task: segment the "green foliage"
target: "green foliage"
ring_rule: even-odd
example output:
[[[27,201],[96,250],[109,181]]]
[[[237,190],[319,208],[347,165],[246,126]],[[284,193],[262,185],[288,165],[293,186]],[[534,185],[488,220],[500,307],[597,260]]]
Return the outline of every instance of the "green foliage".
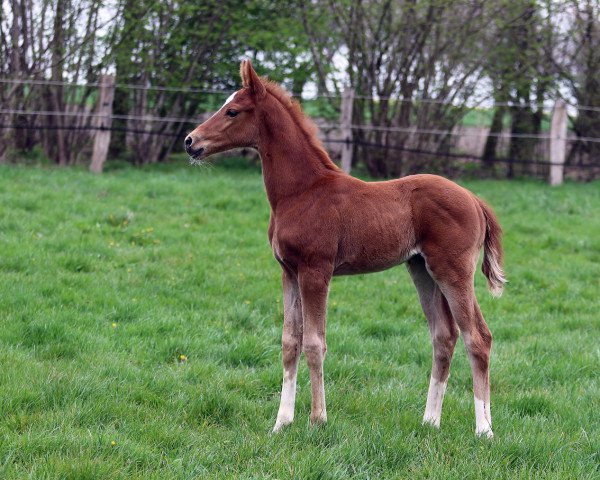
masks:
[[[294,3],[277,0],[255,0],[248,2],[230,0],[225,2],[208,1],[198,2],[141,2],[125,1],[123,9],[122,28],[117,32],[120,40],[115,47],[115,56],[120,81],[135,80],[155,85],[232,89],[239,86],[238,66],[240,59],[250,54],[254,59],[258,70],[268,71],[275,80],[288,80],[292,89],[297,82],[302,86],[314,73],[307,55],[309,44],[302,25],[294,17],[297,8]]]
[[[316,99],[302,101],[302,107],[306,115],[315,118],[322,118],[334,122],[339,122],[339,113],[340,101],[335,98],[335,105],[323,98],[318,98]]]
[[[475,438],[470,369],[463,348],[456,349],[440,432],[420,425],[430,373],[431,349],[427,328],[410,278],[402,267],[371,275],[335,278],[330,296],[326,380],[330,422],[314,430],[308,427],[310,396],[307,367],[301,361],[296,422],[278,436],[269,434],[276,416],[281,377],[280,344],[282,313],[279,267],[272,257],[266,236],[269,212],[259,171],[231,161],[228,169],[165,165],[136,169],[120,167],[98,177],[81,170],[0,166],[0,307],[4,327],[0,332],[1,478],[180,479],[205,478],[597,478],[600,472],[600,388],[598,375],[600,228],[600,190],[597,183],[553,188],[538,182],[465,181],[465,185],[494,205],[505,231],[506,269],[510,282],[502,299],[492,299],[479,272],[475,280],[478,297],[495,339],[492,357],[492,407],[496,437],[490,442]],[[141,232],[152,241],[130,243]]]
[[[509,116],[511,133],[518,135],[510,139],[508,157],[526,161],[535,158],[538,141],[517,136],[519,135],[536,135],[542,131],[542,122],[545,115],[542,104],[548,97],[555,98],[557,94],[558,78],[555,73],[551,57],[554,26],[551,21],[558,21],[550,16],[545,15],[546,9],[543,2],[533,0],[503,1],[493,5],[497,10],[486,36],[485,42],[488,53],[487,59],[484,63],[485,72],[492,85],[492,97],[501,105],[497,111],[498,117],[491,124],[491,132],[495,134],[499,133],[507,115]],[[484,155],[484,160],[493,160],[497,154],[498,140],[491,135],[487,140]],[[512,177],[515,173],[511,164],[507,176]],[[511,102],[515,105],[508,109],[502,105],[506,102]],[[527,165],[518,171],[527,171]]]
[[[116,30],[113,54],[119,83],[196,89],[235,90],[239,88],[239,60],[251,56],[258,71],[280,81],[285,80],[286,86],[296,93],[301,93],[305,83],[311,78],[314,72],[309,55],[309,44],[302,25],[295,18],[296,4],[279,0],[257,0],[242,2],[238,0],[189,2],[174,0],[164,2],[124,0],[122,13]],[[144,115],[193,118],[199,113],[216,110],[228,95],[193,92],[116,89],[115,112],[124,115]],[[127,143],[124,134],[115,134],[112,138],[112,154],[119,155],[126,150],[132,150],[135,163],[142,164],[164,160],[181,141],[177,136],[194,124],[138,125],[134,127],[149,130],[161,129],[173,134],[146,139],[140,136],[132,136]],[[131,126],[131,122],[117,121],[117,127]]]
[[[266,0],[254,0],[245,3],[245,7],[239,10],[239,17],[234,35],[238,37],[238,42],[242,44],[245,52],[250,52],[260,74],[267,74],[272,79],[279,82],[283,82],[290,91],[296,94],[300,94],[306,82],[313,79],[315,71],[314,64],[310,55],[310,44],[302,23],[298,18],[298,6],[296,1]],[[238,52],[235,58],[241,58],[242,52]]]

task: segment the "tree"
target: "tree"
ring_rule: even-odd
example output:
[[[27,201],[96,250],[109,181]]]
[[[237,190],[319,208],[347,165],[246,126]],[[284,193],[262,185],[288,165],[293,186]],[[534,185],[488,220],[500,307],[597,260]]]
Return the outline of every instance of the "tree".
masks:
[[[339,39],[338,53],[347,60],[346,79],[357,93],[353,124],[370,124],[384,129],[356,131],[359,142],[381,145],[380,149],[370,148],[360,150],[370,174],[376,176],[386,176],[404,174],[423,168],[411,150],[427,149],[437,152],[446,152],[453,146],[451,135],[413,133],[414,129],[432,131],[451,131],[465,113],[465,109],[458,106],[473,98],[482,75],[482,51],[480,38],[494,16],[494,8],[487,2],[450,2],[438,0],[406,1],[394,2],[390,0],[347,0],[343,2],[328,1],[323,4],[309,4],[318,12],[315,16],[330,18],[333,38]],[[318,52],[313,53],[317,66],[325,63]],[[327,81],[336,83],[331,76]]]
[[[115,102],[117,113],[138,117],[120,124],[137,131],[153,133],[135,133],[127,137],[116,135],[113,144],[113,152],[132,150],[135,163],[151,163],[163,160],[180,145],[185,131],[196,125],[179,121],[151,122],[144,120],[145,116],[172,118],[182,117],[193,118],[198,112],[209,110],[221,104],[224,98],[216,99],[214,95],[163,90],[152,90],[152,86],[168,86],[205,90],[234,90],[240,82],[237,73],[239,61],[245,55],[251,55],[260,71],[264,65],[277,80],[289,80],[292,91],[299,94],[312,73],[304,53],[309,47],[303,30],[289,13],[293,6],[281,0],[258,0],[243,2],[239,0],[190,2],[171,0],[163,2],[125,0],[119,29],[113,42],[118,83],[148,85],[149,89],[118,89]]]
[[[89,133],[81,130],[92,120],[88,115],[93,99],[94,89],[75,87],[67,88],[62,84],[65,79],[71,82],[94,82],[103,65],[106,45],[101,35],[111,21],[110,10],[103,10],[103,4],[97,0],[84,0],[76,2],[69,0],[39,1],[35,0],[10,0],[9,8],[2,2],[3,13],[8,12],[0,20],[0,34],[2,54],[0,65],[3,75],[16,80],[38,80],[47,79],[47,73],[54,84],[47,86],[34,84],[12,83],[4,84],[0,98],[1,107],[12,110],[51,111],[61,114],[38,116],[16,114],[4,115],[3,122],[20,127],[13,132],[4,129],[1,155],[12,149],[27,150],[40,142],[47,156],[62,166],[74,163],[89,140]],[[100,24],[101,10],[107,20]],[[42,127],[46,130],[39,130],[35,128]]]
[[[600,3],[590,0],[580,1],[572,0],[563,5],[556,18],[556,28],[561,34],[550,53],[554,67],[559,79],[565,86],[573,100],[582,107],[573,121],[573,129],[577,136],[582,139],[573,144],[567,163],[578,164],[597,162],[600,157],[600,143],[585,140],[585,138],[600,138],[600,79],[598,75],[600,68]]]
[[[555,78],[552,74],[548,58],[544,53],[546,46],[553,41],[553,32],[548,13],[539,3],[534,0],[504,2],[490,29],[485,41],[489,55],[485,65],[485,72],[491,82],[495,105],[490,134],[487,139],[483,157],[484,162],[490,169],[497,156],[498,136],[503,127],[503,121],[507,116],[510,121],[510,142],[507,155],[510,160],[525,162],[534,160],[540,142],[536,139],[526,137],[540,134],[544,112],[543,103],[549,94],[555,91]],[[517,173],[515,162],[509,162],[506,176],[511,177]],[[519,171],[527,172],[526,166]]]

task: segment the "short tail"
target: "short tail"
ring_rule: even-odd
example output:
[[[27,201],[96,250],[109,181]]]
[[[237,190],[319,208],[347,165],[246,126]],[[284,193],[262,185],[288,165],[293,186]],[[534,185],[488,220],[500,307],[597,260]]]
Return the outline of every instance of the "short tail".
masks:
[[[504,286],[507,282],[503,270],[503,250],[501,240],[502,230],[497,218],[492,209],[481,200],[477,199],[482,209],[486,223],[486,231],[484,243],[484,253],[482,266],[482,270],[487,279],[488,286],[493,296],[498,297],[502,295]]]

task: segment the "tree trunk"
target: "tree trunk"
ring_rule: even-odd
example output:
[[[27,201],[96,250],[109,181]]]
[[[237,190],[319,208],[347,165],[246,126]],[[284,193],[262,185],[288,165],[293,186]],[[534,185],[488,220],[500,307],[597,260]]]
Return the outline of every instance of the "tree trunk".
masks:
[[[534,160],[535,145],[537,140],[529,138],[524,138],[519,135],[526,135],[533,134],[533,122],[534,124],[533,114],[529,106],[513,107],[512,117],[511,138],[509,152],[509,166],[507,174],[507,178],[512,178],[516,175],[527,171],[525,162],[530,162]]]
[[[493,173],[494,169],[494,164],[497,159],[497,149],[499,141],[499,135],[501,134],[503,126],[503,120],[506,109],[502,106],[496,106],[494,112],[489,133],[487,137],[482,158],[485,171],[489,174]]]
[[[64,28],[63,24],[65,9],[65,0],[57,0],[56,9],[53,29],[51,69],[52,81],[63,82],[63,56]],[[64,167],[68,162],[65,141],[65,132],[63,129],[66,125],[66,117],[60,115],[52,116],[56,129],[56,139],[55,162]],[[65,112],[63,86],[59,84],[50,87],[51,93],[50,97],[52,109],[56,112]]]

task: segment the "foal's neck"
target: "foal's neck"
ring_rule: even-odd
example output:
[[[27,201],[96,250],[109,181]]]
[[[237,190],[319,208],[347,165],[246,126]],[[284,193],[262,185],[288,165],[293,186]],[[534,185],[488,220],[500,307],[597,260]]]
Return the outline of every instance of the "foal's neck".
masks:
[[[279,101],[272,97],[268,108],[263,114],[260,128],[258,149],[262,162],[263,175],[268,199],[273,210],[279,201],[287,197],[299,195],[320,180],[341,173],[324,150],[319,147],[318,141],[312,139],[306,130],[299,125],[292,115]]]

